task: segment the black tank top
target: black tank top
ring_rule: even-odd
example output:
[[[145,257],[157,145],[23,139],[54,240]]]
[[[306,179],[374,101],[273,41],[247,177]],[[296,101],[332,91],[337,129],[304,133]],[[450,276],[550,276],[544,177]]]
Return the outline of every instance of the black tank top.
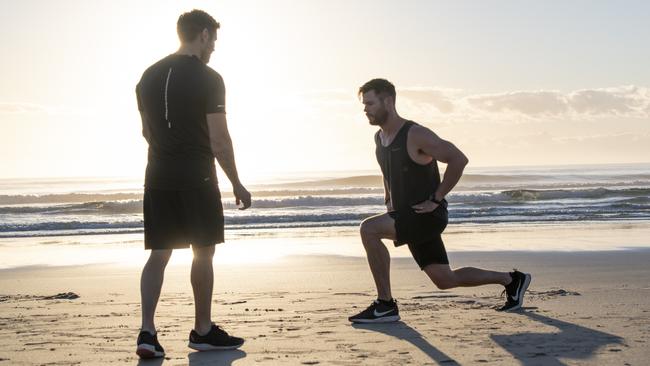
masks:
[[[411,127],[418,124],[411,121],[406,121],[393,140],[388,146],[382,146],[379,131],[375,134],[376,152],[376,157],[388,186],[393,211],[411,210],[411,206],[433,197],[440,183],[440,177],[436,159],[425,165],[419,164],[413,161],[408,154],[407,145],[408,133]]]

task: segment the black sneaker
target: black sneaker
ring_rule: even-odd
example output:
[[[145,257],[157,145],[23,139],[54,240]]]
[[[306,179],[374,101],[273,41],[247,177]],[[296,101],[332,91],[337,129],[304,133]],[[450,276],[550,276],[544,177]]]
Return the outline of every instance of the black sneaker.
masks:
[[[523,304],[523,298],[526,291],[530,283],[532,278],[530,274],[520,272],[516,270],[510,274],[512,278],[512,282],[505,287],[506,296],[507,300],[505,305],[497,310],[507,312],[516,310],[521,308]]]
[[[244,343],[244,339],[237,337],[231,336],[217,325],[213,324],[210,330],[206,335],[200,336],[194,329],[190,333],[188,347],[199,351],[222,350],[228,350],[240,348]]]
[[[368,308],[356,315],[349,317],[349,321],[353,323],[382,323],[395,322],[400,320],[397,304],[393,298],[389,301],[375,300]]]
[[[153,335],[147,331],[141,331],[138,336],[137,341],[137,347],[136,354],[141,358],[145,359],[163,357],[165,354],[163,347],[160,344],[157,339],[157,334]]]

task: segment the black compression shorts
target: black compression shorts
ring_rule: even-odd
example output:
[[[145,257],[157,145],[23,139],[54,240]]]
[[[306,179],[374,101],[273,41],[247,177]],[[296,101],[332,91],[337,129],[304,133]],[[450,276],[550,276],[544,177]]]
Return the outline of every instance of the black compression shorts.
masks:
[[[208,246],[224,242],[224,219],[220,193],[218,187],[208,183],[204,187],[188,190],[164,190],[145,188],[143,207],[145,232],[145,249],[171,249],[188,248],[190,244],[194,247]]]
[[[434,211],[427,213],[417,213],[411,209],[407,210],[389,212],[389,214],[395,221],[396,239],[394,242],[395,246],[407,244],[415,260],[421,269],[430,264],[449,264],[447,255],[441,235],[447,225],[448,221],[447,203],[444,201]]]

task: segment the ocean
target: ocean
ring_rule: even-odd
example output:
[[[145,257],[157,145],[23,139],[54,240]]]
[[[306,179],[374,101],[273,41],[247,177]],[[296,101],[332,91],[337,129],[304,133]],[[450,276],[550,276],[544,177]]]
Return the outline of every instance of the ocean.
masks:
[[[650,220],[650,164],[625,165],[487,168],[467,169],[461,181],[447,198],[449,202],[450,225],[473,225],[560,223],[591,221],[629,221]],[[142,181],[131,178],[86,178],[44,179],[0,179],[0,238],[139,233],[143,232],[142,199]],[[290,230],[302,228],[355,227],[365,218],[384,211],[381,177],[371,172],[332,172],[326,173],[293,174],[289,180],[271,179],[248,186],[254,200],[250,210],[237,210],[229,188],[224,186],[222,190],[227,231],[237,236],[237,231],[245,230],[247,235],[263,236],[278,229]]]

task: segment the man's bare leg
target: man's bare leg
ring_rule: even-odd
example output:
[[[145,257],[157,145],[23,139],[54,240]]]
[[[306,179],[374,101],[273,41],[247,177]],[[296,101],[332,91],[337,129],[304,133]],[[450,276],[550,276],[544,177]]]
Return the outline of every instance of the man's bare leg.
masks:
[[[141,300],[142,320],[141,329],[155,335],[156,330],[154,320],[155,311],[159,299],[164,278],[164,272],[172,253],[172,249],[167,250],[152,250],[149,258],[142,271],[140,287],[141,291]]]
[[[380,239],[394,239],[395,235],[393,219],[387,214],[381,214],[369,218],[363,221],[360,228],[361,239],[367,254],[367,258],[377,289],[379,299],[388,301],[392,299],[390,280],[390,256],[388,250]]]
[[[448,264],[431,264],[422,269],[439,289],[449,289],[457,287],[470,287],[491,284],[500,284],[506,286],[513,280],[508,272],[498,272],[485,270],[472,267],[463,267],[452,271]]]
[[[448,264],[432,264],[425,267],[424,271],[439,289],[448,289],[458,287],[468,287],[492,284],[499,284],[505,286],[506,295],[506,304],[497,310],[501,311],[514,311],[520,309],[523,305],[524,295],[532,279],[530,274],[517,271],[511,273],[490,271],[471,267],[467,267],[451,270]]]
[[[348,318],[353,323],[386,323],[400,320],[397,303],[392,298],[390,282],[390,254],[381,239],[391,239],[395,237],[394,230],[394,220],[387,214],[381,214],[369,218],[363,221],[360,228],[362,242],[367,254],[367,258],[377,290],[378,296],[378,300],[374,301],[368,308]]]
[[[214,280],[213,265],[213,258],[215,250],[215,245],[193,248],[193,259],[191,271],[191,282],[194,294],[195,310],[195,319],[194,330],[201,335],[207,334],[210,330],[212,325],[211,316],[211,306]]]

